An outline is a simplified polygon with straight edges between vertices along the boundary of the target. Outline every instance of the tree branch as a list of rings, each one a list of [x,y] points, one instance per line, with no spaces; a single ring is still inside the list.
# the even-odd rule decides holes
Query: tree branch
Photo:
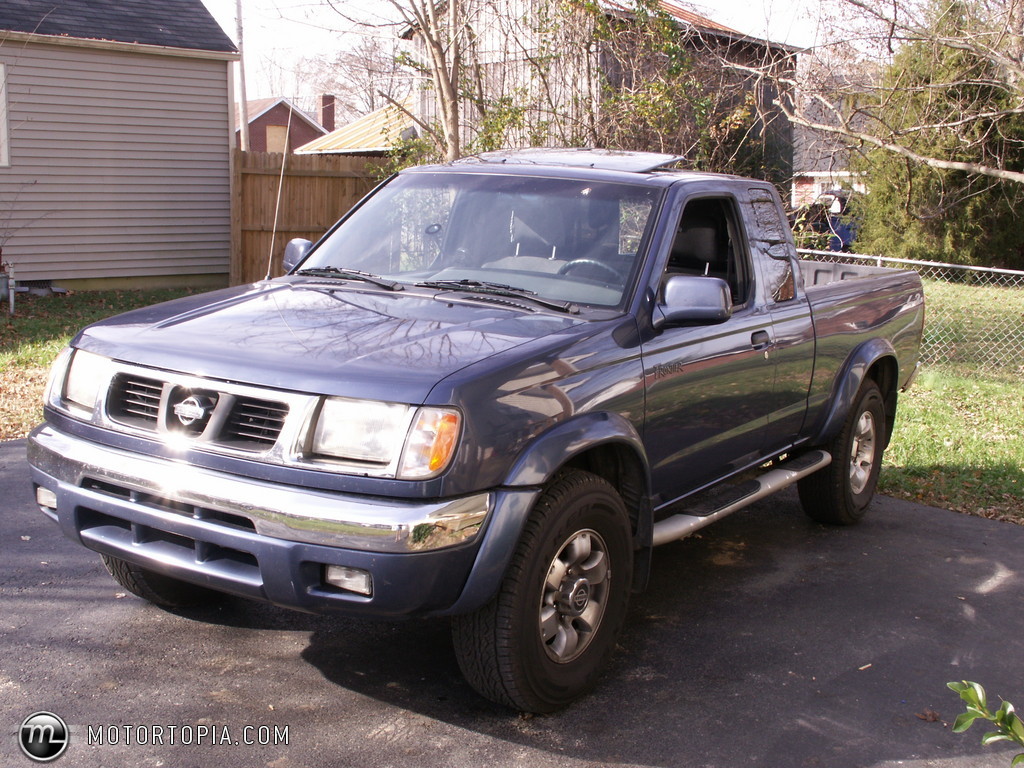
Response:
[[[443,138],[433,127],[417,116],[404,105],[396,100],[388,94],[382,91],[377,92],[389,105],[394,107],[413,121],[428,135],[438,148],[439,150],[443,150]]]
[[[789,120],[795,124],[814,130],[840,136],[874,146],[926,166],[938,169],[952,170],[981,175],[1012,182],[1024,184],[1024,173],[994,167],[979,163],[952,161],[922,155],[902,145],[885,140],[877,136],[857,131],[845,126],[837,126],[813,121],[784,109]]]

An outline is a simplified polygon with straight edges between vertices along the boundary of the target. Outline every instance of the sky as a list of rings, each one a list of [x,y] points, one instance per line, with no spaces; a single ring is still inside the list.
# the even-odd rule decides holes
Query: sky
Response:
[[[296,63],[305,56],[329,55],[350,45],[352,40],[352,25],[330,7],[326,0],[242,0],[243,32],[247,98],[252,99],[283,96],[295,99],[302,106],[313,98],[301,76],[296,74]],[[715,0],[714,4],[692,0],[689,4],[696,12],[745,34],[802,47],[810,45],[815,37],[815,12],[819,0]],[[236,0],[203,0],[204,4],[229,36],[237,43]],[[347,13],[359,16],[374,16],[385,4],[380,0],[334,0],[335,4]]]

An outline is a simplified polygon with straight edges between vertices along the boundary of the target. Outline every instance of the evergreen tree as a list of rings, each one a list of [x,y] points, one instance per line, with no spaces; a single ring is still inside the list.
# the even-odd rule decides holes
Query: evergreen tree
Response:
[[[905,45],[884,73],[879,99],[862,110],[872,129],[897,137],[900,143],[921,156],[940,158],[958,163],[981,164],[1013,171],[1024,171],[1024,116],[1019,112],[1022,94],[996,72],[994,62],[947,42],[963,36],[975,24],[973,0],[941,0],[933,5],[933,36]],[[869,192],[864,202],[864,222],[858,240],[858,250],[898,257],[935,260],[974,265],[1024,268],[1024,185],[964,171],[932,167],[881,149],[870,149],[855,163],[864,173]],[[949,125],[961,123],[961,129],[951,130]]]

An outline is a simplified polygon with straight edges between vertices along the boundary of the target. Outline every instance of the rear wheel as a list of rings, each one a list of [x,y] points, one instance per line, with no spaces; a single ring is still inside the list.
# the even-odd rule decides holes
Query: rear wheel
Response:
[[[862,518],[874,494],[881,466],[886,439],[886,419],[884,399],[875,381],[867,380],[862,386],[842,430],[828,447],[833,459],[831,464],[819,471],[799,481],[798,487],[801,503],[806,514],[820,522],[843,525],[852,525]]]
[[[156,605],[166,608],[188,608],[212,603],[222,598],[222,593],[157,573],[116,557],[103,554],[101,558],[107,570],[117,583],[130,592]]]
[[[632,530],[625,506],[613,487],[598,476],[579,470],[572,470],[557,477],[537,501],[498,593],[490,603],[472,614],[453,619],[453,639],[460,667],[472,686],[489,699],[523,711],[546,713],[561,709],[593,687],[612,652],[626,612],[632,573]]]

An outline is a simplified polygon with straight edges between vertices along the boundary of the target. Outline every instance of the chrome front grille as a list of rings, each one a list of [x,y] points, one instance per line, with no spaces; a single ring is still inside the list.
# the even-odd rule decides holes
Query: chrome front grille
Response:
[[[325,461],[310,451],[314,432],[324,399],[333,393],[316,394],[262,386],[171,371],[108,359],[103,367],[97,367],[97,388],[105,394],[91,408],[63,397],[63,387],[52,387],[46,405],[61,415],[109,430],[166,444],[170,454],[188,460],[189,450],[270,464],[367,477],[395,477],[397,457],[388,465],[341,459]]]
[[[253,450],[260,450],[275,443],[284,427],[289,408],[281,403],[251,398],[237,398],[232,408],[222,434],[224,440],[233,444],[253,446]]]
[[[158,436],[162,439],[186,439],[197,447],[217,452],[250,454],[285,453],[288,445],[295,445],[294,433],[282,440],[287,428],[300,429],[302,424],[290,424],[289,415],[295,411],[302,420],[317,400],[315,396],[273,391],[186,375],[140,368],[118,363],[110,381],[101,420],[120,430],[138,434]],[[268,394],[276,395],[276,399],[267,398]]]
[[[163,384],[158,380],[120,373],[113,378],[109,392],[107,405],[111,418],[122,423],[143,428],[151,426],[155,429],[159,416]]]

